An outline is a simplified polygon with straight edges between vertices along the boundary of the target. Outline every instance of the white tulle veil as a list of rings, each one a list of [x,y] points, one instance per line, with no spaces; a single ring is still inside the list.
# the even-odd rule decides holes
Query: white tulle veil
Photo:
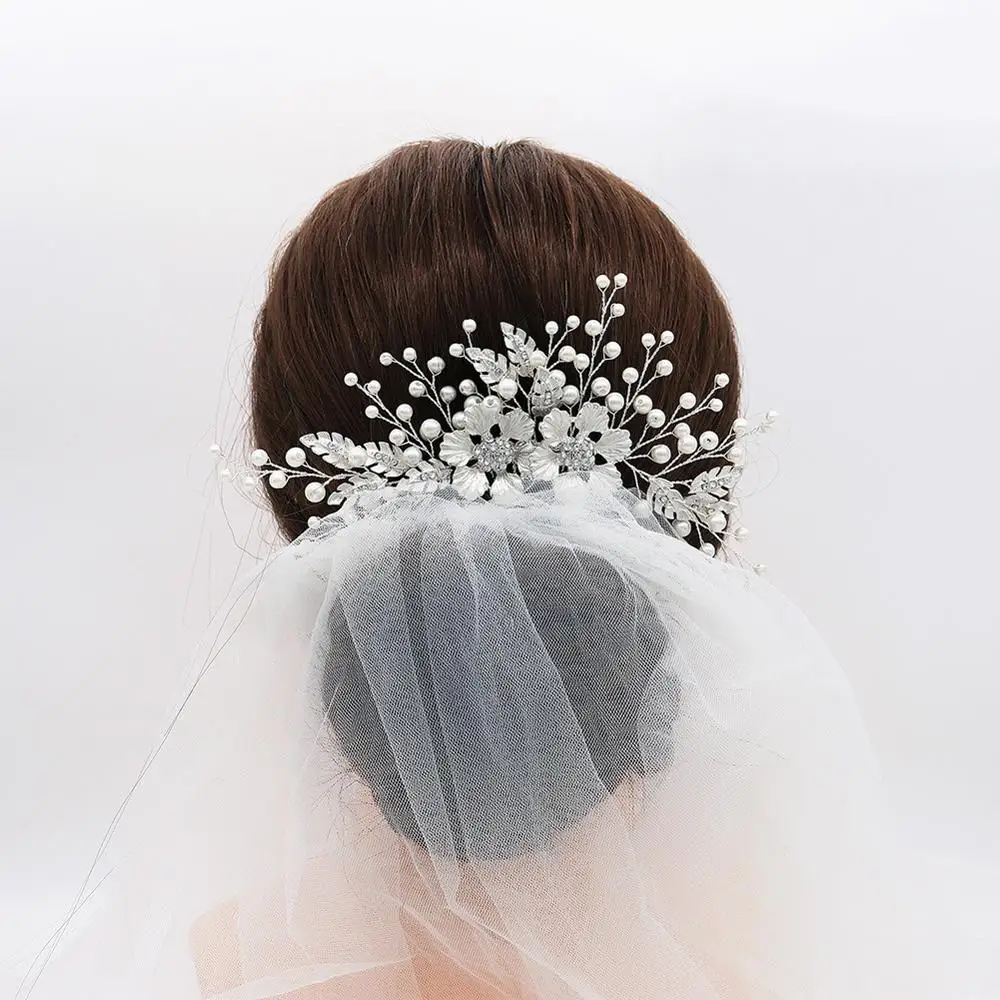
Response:
[[[504,504],[389,491],[317,524],[245,580],[225,615],[221,642],[194,674],[175,721],[122,814],[82,905],[26,982],[25,995],[79,1000],[320,998],[457,999],[474,983],[482,996],[553,1000],[922,1000],[1000,996],[999,932],[983,915],[974,919],[893,842],[881,802],[877,772],[849,685],[801,613],[754,573],[709,557],[671,534],[602,476],[566,476]]]

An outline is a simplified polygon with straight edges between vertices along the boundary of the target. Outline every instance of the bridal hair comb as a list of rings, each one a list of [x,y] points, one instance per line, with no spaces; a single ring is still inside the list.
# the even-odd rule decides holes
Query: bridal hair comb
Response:
[[[563,324],[545,323],[545,347],[523,330],[502,322],[505,354],[475,346],[476,321],[464,320],[465,342],[451,343],[448,354],[469,363],[472,372],[456,386],[438,383],[447,364],[441,356],[431,357],[422,368],[415,349],[406,347],[399,358],[387,351],[380,356],[382,366],[399,366],[412,377],[407,391],[413,399],[427,400],[438,413],[414,426],[414,408],[408,401],[392,406],[381,397],[381,383],[348,372],[344,384],[359,388],[368,401],[364,415],[390,425],[385,440],[358,444],[339,433],[323,431],[303,435],[278,464],[263,449],[252,451],[246,486],[263,481],[276,490],[305,479],[304,500],[339,507],[370,491],[390,488],[412,492],[432,492],[448,485],[465,499],[509,500],[518,493],[567,473],[604,476],[621,485],[623,471],[649,511],[670,522],[678,537],[694,534],[703,552],[712,556],[728,538],[741,538],[745,530],[732,524],[736,504],[732,498],[745,459],[744,438],[768,429],[777,416],[772,410],[756,425],[737,418],[724,438],[709,429],[695,437],[687,420],[703,411],[721,412],[729,375],[717,373],[711,390],[700,399],[690,391],[682,392],[672,415],[657,407],[646,389],[674,371],[665,351],[674,340],[673,332],[644,333],[640,341],[646,355],[640,367],[624,367],[617,387],[600,369],[621,356],[623,346],[609,336],[614,322],[626,309],[615,297],[628,283],[625,273],[595,279],[601,295],[600,317],[583,322],[573,314]],[[582,325],[587,347],[582,350],[572,339]],[[685,475],[694,462],[704,467],[696,475]]]

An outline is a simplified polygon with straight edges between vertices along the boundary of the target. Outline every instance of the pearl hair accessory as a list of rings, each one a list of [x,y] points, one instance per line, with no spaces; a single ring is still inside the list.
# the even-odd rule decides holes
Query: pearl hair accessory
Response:
[[[422,368],[412,347],[379,356],[382,366],[398,366],[410,374],[409,397],[429,402],[437,414],[414,425],[414,407],[407,402],[392,406],[381,397],[381,383],[348,372],[343,381],[367,397],[366,417],[389,424],[386,440],[359,444],[338,433],[324,431],[303,435],[278,464],[259,448],[249,456],[253,469],[243,480],[249,486],[261,480],[278,490],[297,480],[307,480],[303,493],[307,502],[338,507],[367,491],[389,487],[410,492],[432,492],[449,484],[462,498],[502,501],[565,474],[606,476],[619,485],[625,473],[644,510],[669,521],[678,537],[694,534],[703,552],[711,556],[729,539],[742,539],[746,530],[732,525],[736,505],[732,498],[745,458],[744,438],[769,429],[778,415],[772,411],[754,426],[738,418],[724,437],[708,429],[696,437],[688,421],[702,412],[721,412],[729,375],[716,373],[711,390],[700,399],[691,391],[682,392],[671,415],[656,407],[648,387],[673,373],[673,363],[663,355],[675,338],[670,331],[642,334],[642,367],[625,366],[619,373],[620,388],[600,370],[622,355],[622,345],[608,336],[615,320],[625,314],[625,306],[614,298],[628,284],[625,273],[595,279],[601,295],[600,317],[583,322],[571,314],[562,327],[552,320],[543,327],[548,344],[543,348],[523,330],[501,322],[505,354],[478,347],[474,344],[475,320],[462,322],[466,342],[451,343],[449,357],[466,360],[475,374],[454,385],[438,385],[447,363],[441,356],[431,357]],[[717,464],[685,479],[685,468],[717,459]],[[585,346],[572,342],[581,327]],[[232,472],[223,466],[222,475],[231,479]]]

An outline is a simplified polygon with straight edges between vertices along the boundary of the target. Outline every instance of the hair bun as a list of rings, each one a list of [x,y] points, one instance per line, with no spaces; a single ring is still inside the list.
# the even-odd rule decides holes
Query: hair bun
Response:
[[[403,537],[398,549],[409,634],[403,640],[413,663],[362,664],[341,602],[333,600],[323,648],[322,697],[330,727],[348,764],[370,789],[386,819],[397,832],[433,853],[485,858],[513,857],[536,850],[582,817],[629,778],[662,768],[669,761],[670,733],[677,707],[676,679],[661,670],[669,640],[663,623],[645,591],[599,555],[558,541],[505,534],[505,553],[523,604],[518,622],[529,622],[526,634],[509,635],[509,646],[536,644],[527,655],[550,666],[554,683],[541,682],[533,690],[530,705],[512,704],[504,689],[505,671],[519,669],[516,649],[508,665],[489,638],[476,645],[479,629],[472,570],[457,557],[449,560],[455,579],[435,579],[435,592],[429,592],[421,571],[427,548],[440,542],[416,531]],[[417,820],[412,796],[427,792],[404,787],[398,762],[400,746],[392,746],[372,692],[372,674],[380,685],[407,682],[393,671],[415,671],[419,704],[410,705],[414,741],[429,736],[450,832],[446,843],[431,842]],[[444,614],[465,634],[474,636],[461,661],[472,665],[465,674],[433,659],[427,638],[429,619],[452,634]],[[458,801],[456,767],[477,767],[485,826],[473,828],[463,818],[467,805]],[[590,760],[567,765],[566,747],[557,743],[556,727],[546,728],[545,717],[567,719],[567,700]],[[510,748],[492,727],[518,724],[524,712],[534,720]],[[651,719],[645,711],[652,685],[668,684],[666,701],[660,687],[654,702],[668,705],[667,718]],[[582,791],[579,776],[583,768],[600,778]],[[517,797],[522,789],[533,790],[530,804]]]

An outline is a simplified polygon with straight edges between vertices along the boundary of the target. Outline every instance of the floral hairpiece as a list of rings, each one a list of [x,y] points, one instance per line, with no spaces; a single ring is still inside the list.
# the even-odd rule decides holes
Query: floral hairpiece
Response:
[[[777,416],[772,410],[756,426],[738,418],[724,438],[709,429],[695,437],[687,420],[703,411],[720,412],[724,404],[719,395],[731,381],[726,373],[715,374],[712,389],[700,399],[691,391],[683,392],[672,415],[657,407],[646,389],[673,372],[673,363],[663,354],[675,338],[671,331],[641,336],[645,357],[641,368],[627,366],[620,373],[620,391],[599,371],[622,354],[622,346],[608,335],[613,323],[626,309],[615,297],[628,281],[621,272],[612,279],[602,274],[595,280],[601,295],[600,317],[582,323],[589,349],[581,350],[570,341],[582,320],[571,314],[561,329],[554,320],[545,324],[546,347],[510,323],[501,323],[505,354],[475,346],[476,322],[468,318],[462,325],[466,341],[450,344],[449,355],[467,361],[475,374],[455,386],[438,384],[446,365],[443,357],[431,357],[422,369],[414,348],[404,348],[401,359],[386,351],[380,357],[382,366],[398,366],[413,377],[407,390],[413,399],[428,401],[441,416],[426,418],[415,428],[413,407],[408,401],[392,407],[382,398],[378,380],[362,382],[353,371],[344,376],[345,385],[359,388],[368,400],[364,415],[391,425],[385,440],[358,444],[339,433],[323,431],[303,435],[278,464],[262,449],[253,450],[247,486],[263,479],[276,490],[295,480],[308,480],[303,491],[306,502],[337,507],[367,491],[391,488],[413,492],[432,492],[448,485],[463,498],[500,500],[566,473],[606,476],[621,484],[623,469],[632,480],[635,493],[682,538],[694,532],[703,551],[712,556],[723,541],[746,533],[731,523],[736,504],[732,498],[745,458],[743,438],[767,429]],[[685,468],[713,459],[719,462],[685,479]]]

